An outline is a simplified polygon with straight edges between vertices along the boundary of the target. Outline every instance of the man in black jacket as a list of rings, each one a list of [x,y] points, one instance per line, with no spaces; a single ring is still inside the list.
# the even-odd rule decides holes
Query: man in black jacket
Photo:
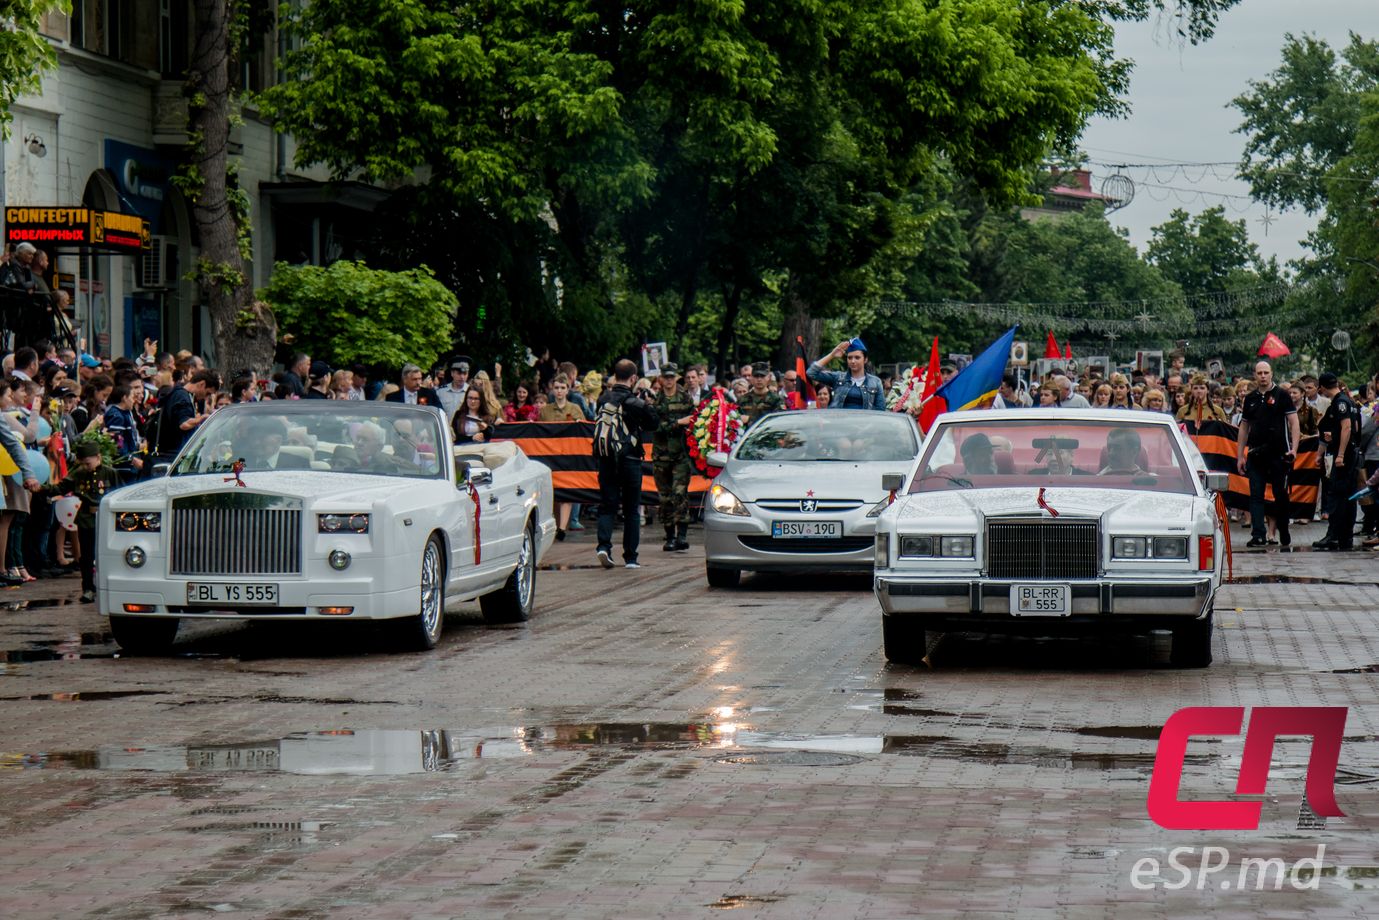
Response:
[[[385,401],[404,404],[430,406],[443,414],[444,408],[438,395],[434,389],[421,386],[423,374],[421,368],[413,364],[406,364],[401,370],[401,389],[385,397]]]
[[[203,403],[214,396],[221,386],[220,374],[213,370],[197,370],[185,384],[176,384],[159,407],[158,429],[156,433],[157,451],[160,460],[171,461],[196,430],[209,416],[209,412],[199,410],[198,403]]]
[[[643,440],[656,428],[657,416],[640,393],[633,393],[632,386],[637,376],[637,364],[624,358],[615,365],[613,386],[598,401],[597,419],[604,415],[604,406],[618,406],[631,441],[618,457],[598,456],[600,500],[597,534],[597,558],[604,568],[612,568],[612,537],[617,507],[621,505],[624,517],[623,532],[623,556],[626,569],[639,569],[638,550],[640,535],[640,502],[643,474]]]

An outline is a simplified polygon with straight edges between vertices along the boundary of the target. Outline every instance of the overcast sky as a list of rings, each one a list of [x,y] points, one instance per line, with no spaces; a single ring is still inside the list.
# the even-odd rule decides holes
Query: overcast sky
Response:
[[[1312,32],[1338,50],[1346,45],[1351,30],[1370,40],[1379,37],[1379,0],[1244,0],[1222,18],[1215,37],[1199,47],[1185,44],[1172,35],[1172,23],[1164,18],[1118,28],[1117,53],[1136,62],[1128,97],[1132,112],[1124,120],[1094,119],[1083,136],[1082,147],[1092,161],[1094,188],[1117,170],[1104,164],[1240,161],[1245,136],[1233,132],[1242,120],[1239,112],[1227,105],[1246,89],[1249,80],[1263,80],[1280,65],[1285,34]],[[1142,250],[1153,226],[1164,222],[1175,207],[1194,213],[1223,204],[1230,219],[1246,219],[1251,237],[1264,255],[1277,255],[1282,263],[1304,253],[1300,242],[1316,221],[1301,212],[1271,212],[1246,198],[1223,198],[1213,192],[1247,197],[1248,186],[1232,177],[1233,168],[1129,168],[1119,171],[1137,183],[1133,203],[1109,216],[1112,223],[1129,229],[1132,241]]]

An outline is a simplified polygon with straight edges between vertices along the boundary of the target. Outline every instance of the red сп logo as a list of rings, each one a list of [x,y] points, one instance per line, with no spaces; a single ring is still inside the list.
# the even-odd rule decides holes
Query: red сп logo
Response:
[[[1188,707],[1171,715],[1160,736],[1147,801],[1149,817],[1161,827],[1176,830],[1257,830],[1263,803],[1247,801],[1179,801],[1178,794],[1188,739],[1194,735],[1239,735],[1243,723],[1245,707]],[[1303,735],[1313,737],[1305,785],[1306,800],[1315,814],[1326,817],[1344,816],[1335,799],[1334,783],[1347,713],[1347,707],[1253,707],[1235,792],[1239,795],[1262,795],[1265,791],[1275,738],[1282,735]]]

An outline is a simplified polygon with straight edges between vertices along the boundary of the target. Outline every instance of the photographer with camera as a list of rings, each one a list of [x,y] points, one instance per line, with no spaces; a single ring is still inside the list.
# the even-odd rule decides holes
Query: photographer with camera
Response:
[[[646,433],[654,430],[658,421],[656,413],[649,404],[650,388],[639,387],[634,394],[633,385],[637,378],[637,364],[624,358],[614,366],[614,384],[598,401],[593,439],[593,454],[598,459],[600,498],[597,537],[597,558],[604,569],[613,567],[612,536],[615,517],[619,504],[623,511],[623,556],[626,569],[640,568],[637,555],[640,537],[640,499],[643,474],[643,443]]]

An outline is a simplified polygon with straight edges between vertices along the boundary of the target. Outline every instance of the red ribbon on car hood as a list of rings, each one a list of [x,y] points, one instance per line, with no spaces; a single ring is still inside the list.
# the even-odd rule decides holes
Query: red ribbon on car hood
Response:
[[[1048,512],[1053,517],[1059,517],[1059,512],[1050,506],[1045,499],[1045,487],[1040,487],[1037,496],[1037,503],[1040,508]]]

